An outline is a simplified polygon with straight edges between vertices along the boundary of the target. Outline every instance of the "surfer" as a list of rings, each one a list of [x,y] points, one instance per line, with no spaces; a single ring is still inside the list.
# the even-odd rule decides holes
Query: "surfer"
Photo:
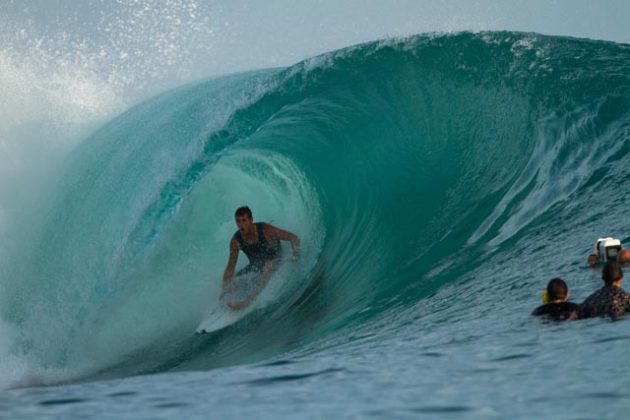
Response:
[[[221,297],[226,293],[226,287],[232,280],[234,276],[234,270],[238,259],[239,251],[243,251],[249,259],[249,264],[235,275],[237,276],[257,271],[261,274],[254,289],[245,300],[237,302],[229,302],[228,306],[234,310],[242,309],[249,305],[265,286],[278,264],[280,257],[281,245],[280,240],[289,241],[293,249],[291,260],[296,261],[300,254],[300,240],[295,234],[278,228],[268,223],[254,223],[251,210],[247,207],[239,207],[235,213],[235,220],[238,230],[233,236],[229,244],[230,251],[228,263],[224,273]]]
[[[626,312],[630,312],[630,294],[621,288],[623,277],[623,272],[620,265],[615,262],[609,262],[604,267],[602,271],[602,279],[606,285],[588,297],[580,306],[578,313],[579,319],[600,316],[609,316],[616,318],[623,316]]]
[[[550,280],[547,286],[544,304],[535,309],[532,315],[538,316],[545,315],[556,321],[561,321],[577,319],[577,313],[579,305],[568,301],[569,296],[568,289],[566,282],[560,278],[555,278]]]

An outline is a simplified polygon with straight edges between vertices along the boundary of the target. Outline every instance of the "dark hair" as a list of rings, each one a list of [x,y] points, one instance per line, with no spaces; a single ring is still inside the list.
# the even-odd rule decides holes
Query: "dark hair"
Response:
[[[251,219],[253,218],[251,210],[247,206],[243,206],[238,208],[235,213],[235,217],[243,216],[246,215]]]
[[[617,281],[623,277],[623,272],[620,265],[615,262],[608,262],[604,267],[602,271],[602,278],[606,285],[609,286],[613,284],[613,282]]]
[[[568,287],[564,280],[560,278],[554,278],[549,281],[547,288],[547,294],[549,301],[553,301],[563,299],[567,296],[568,292]]]

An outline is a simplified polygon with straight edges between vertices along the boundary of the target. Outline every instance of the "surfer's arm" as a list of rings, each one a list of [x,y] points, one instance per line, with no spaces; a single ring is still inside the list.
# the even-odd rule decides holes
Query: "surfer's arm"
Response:
[[[234,270],[238,259],[239,247],[238,242],[233,238],[230,243],[230,251],[228,263],[224,273],[223,280],[223,289],[225,289],[226,285],[230,282],[234,274]]]
[[[280,229],[267,223],[264,227],[266,236],[278,238],[276,239],[281,240],[289,241],[291,244],[293,252],[293,258],[296,259],[300,256],[300,241],[299,237],[291,232]]]

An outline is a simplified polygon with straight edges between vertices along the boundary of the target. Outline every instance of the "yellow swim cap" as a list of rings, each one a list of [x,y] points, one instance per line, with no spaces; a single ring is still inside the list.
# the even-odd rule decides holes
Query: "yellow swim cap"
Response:
[[[545,289],[542,293],[541,297],[542,301],[543,304],[547,304],[549,303],[549,299],[547,290]]]

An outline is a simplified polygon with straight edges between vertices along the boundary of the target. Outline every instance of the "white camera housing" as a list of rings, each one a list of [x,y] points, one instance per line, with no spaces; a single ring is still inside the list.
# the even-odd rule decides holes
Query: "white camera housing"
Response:
[[[620,250],[621,250],[621,244],[620,240],[609,237],[597,239],[595,246],[595,252],[602,261],[616,261]]]

